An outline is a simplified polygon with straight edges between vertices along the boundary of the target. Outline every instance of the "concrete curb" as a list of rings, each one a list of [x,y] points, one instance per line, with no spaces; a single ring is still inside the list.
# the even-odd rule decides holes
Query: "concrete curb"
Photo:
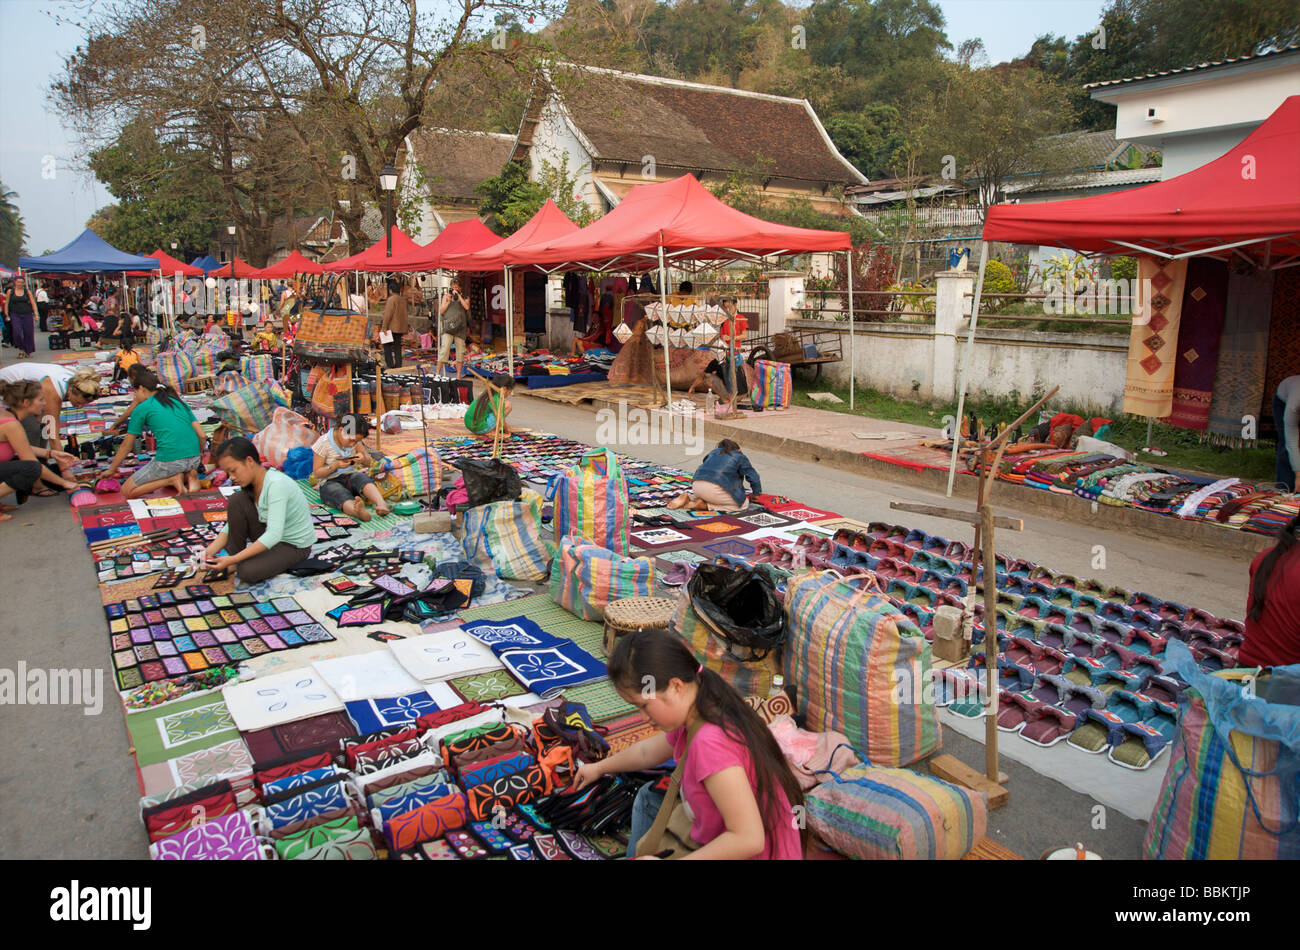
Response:
[[[1000,515],[1030,514],[1106,530],[1117,530],[1160,543],[1194,543],[1207,552],[1245,560],[1273,546],[1274,538],[1199,521],[1188,521],[1135,508],[1085,503],[1075,495],[1063,495],[998,481],[993,498]],[[870,458],[860,452],[826,447],[811,442],[756,432],[724,422],[705,420],[702,431],[706,440],[733,439],[745,447],[775,454],[790,460],[807,461],[882,481],[942,494],[947,490],[947,472],[932,469],[916,470]],[[977,491],[977,479],[960,473],[954,484],[953,496],[974,501]],[[617,411],[618,402],[594,398],[590,404],[594,412],[606,408]],[[526,389],[516,388],[516,394],[529,395]],[[539,397],[531,397],[543,402],[555,402]],[[900,513],[899,520],[905,522],[907,515]]]

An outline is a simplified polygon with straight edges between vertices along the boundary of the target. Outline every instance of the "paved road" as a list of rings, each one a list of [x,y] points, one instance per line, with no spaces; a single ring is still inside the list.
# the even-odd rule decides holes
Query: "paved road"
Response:
[[[30,669],[79,668],[105,669],[102,711],[86,716],[81,707],[19,706],[4,709],[0,741],[0,858],[145,858],[148,850],[137,812],[138,791],[123,720],[107,671],[104,618],[82,537],[63,498],[31,499],[12,521],[0,525],[0,578],[7,596],[0,598],[0,668],[13,671],[21,661]],[[1026,518],[1026,532],[1014,537],[1002,532],[1000,549],[1072,573],[1091,576],[1230,616],[1242,615],[1247,564],[1039,518]],[[1036,857],[1046,846],[1083,840],[1109,858],[1136,858],[1144,826],[1111,813],[1105,833],[1091,830],[1092,801],[1009,761],[1003,767],[1011,775],[1012,803],[990,816],[990,834],[1020,854]],[[865,520],[895,520],[949,537],[969,539],[969,533],[934,518],[890,516],[891,499],[938,503],[940,497],[760,453],[751,454],[766,489]],[[596,419],[589,409],[567,407],[519,397],[511,421],[590,442],[596,438]],[[638,456],[691,469],[695,463],[679,446],[615,446]],[[981,746],[948,730],[944,748],[977,767],[983,758]],[[1093,570],[1096,547],[1104,549],[1105,569]]]

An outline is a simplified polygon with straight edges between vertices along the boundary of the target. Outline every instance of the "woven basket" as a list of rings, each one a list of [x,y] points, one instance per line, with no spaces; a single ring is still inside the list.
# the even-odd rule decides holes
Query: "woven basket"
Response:
[[[632,632],[649,629],[667,629],[677,606],[676,599],[654,596],[634,596],[611,602],[605,609],[603,648],[606,656],[611,655],[618,638]]]

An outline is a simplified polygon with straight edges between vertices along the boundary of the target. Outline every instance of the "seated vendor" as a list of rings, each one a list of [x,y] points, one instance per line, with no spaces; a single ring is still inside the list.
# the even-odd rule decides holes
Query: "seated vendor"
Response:
[[[515,380],[506,374],[491,379],[488,386],[471,404],[465,415],[465,425],[472,434],[483,437],[491,437],[494,433],[498,419],[502,419],[502,428],[505,435],[510,436],[513,432],[504,420],[512,410],[512,403],[509,397],[515,385]]]
[[[364,449],[358,450],[370,432],[370,423],[366,417],[358,413],[351,413],[340,416],[338,425],[331,428],[313,444],[314,466],[312,474],[319,482],[319,491],[323,503],[361,521],[368,521],[372,518],[366,502],[375,507],[375,514],[382,516],[392,513],[375,482],[365,473],[371,461]]]
[[[64,480],[76,462],[76,457],[50,444],[47,434],[49,424],[46,411],[44,391],[39,383],[29,380],[0,385],[0,397],[12,414],[19,422],[26,436],[34,456],[46,466],[58,479],[44,479],[62,487],[68,487]],[[58,494],[49,484],[43,484],[32,489],[30,494],[40,497]]]
[[[50,439],[56,442],[60,439],[59,416],[62,402],[66,400],[76,409],[100,397],[101,387],[98,373],[91,369],[72,369],[56,364],[25,362],[0,369],[0,384],[29,380],[40,383],[45,397],[45,406],[51,417],[52,423],[49,433]]]
[[[733,511],[742,509],[749,504],[743,485],[747,481],[754,495],[762,492],[759,476],[736,442],[725,438],[705,458],[695,473],[691,491],[683,493],[669,503],[668,508],[675,509]]]
[[[24,503],[29,494],[51,494],[47,485],[72,491],[78,487],[76,482],[43,465],[28,441],[21,422],[16,415],[0,411],[0,496],[15,493],[19,504]],[[39,399],[39,388],[27,389],[29,381],[4,384],[4,399],[10,407],[30,408],[34,399]],[[12,516],[5,511],[0,511],[0,521],[10,520]],[[45,483],[41,491],[35,491],[38,481]]]
[[[285,473],[262,466],[258,450],[248,438],[240,436],[227,439],[214,451],[214,460],[242,490],[227,498],[227,528],[205,549],[206,563],[211,570],[234,571],[244,584],[258,583],[282,573],[310,556],[315,534],[307,500],[297,485]]]
[[[154,457],[122,483],[122,492],[126,498],[136,498],[166,487],[172,487],[180,494],[198,491],[201,456],[207,437],[191,409],[171,387],[161,382],[153,371],[145,369],[135,372],[135,392],[140,404],[134,406],[127,424],[127,433],[103,477],[113,478],[147,427],[153,433],[155,440]]]
[[[1281,666],[1300,663],[1300,516],[1295,516],[1280,530],[1274,547],[1257,555],[1250,566],[1250,581],[1248,589],[1248,609],[1245,622],[1244,639],[1238,651],[1239,660],[1242,666]]]

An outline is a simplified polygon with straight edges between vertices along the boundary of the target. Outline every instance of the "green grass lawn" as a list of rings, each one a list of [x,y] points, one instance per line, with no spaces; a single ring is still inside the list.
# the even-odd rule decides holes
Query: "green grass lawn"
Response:
[[[1253,449],[1222,449],[1199,441],[1199,433],[1157,422],[1152,427],[1152,443],[1169,453],[1166,457],[1154,457],[1138,452],[1146,443],[1147,421],[1144,417],[1121,415],[1113,422],[1111,442],[1138,453],[1138,460],[1163,468],[1189,470],[1250,481],[1273,481],[1275,450],[1272,442]],[[864,387],[857,387],[853,414],[878,419],[942,428],[944,416],[956,414],[956,401],[938,405],[902,399]],[[849,413],[847,389],[830,385],[824,381],[810,386],[800,373],[794,379],[793,403],[797,405]],[[965,411],[975,413],[990,430],[999,423],[1015,421],[1034,401],[1032,397],[1020,399],[968,399]],[[808,392],[830,392],[845,400],[842,404],[822,404],[808,398]],[[1086,419],[1096,412],[1058,404],[1054,409],[1076,413]]]

